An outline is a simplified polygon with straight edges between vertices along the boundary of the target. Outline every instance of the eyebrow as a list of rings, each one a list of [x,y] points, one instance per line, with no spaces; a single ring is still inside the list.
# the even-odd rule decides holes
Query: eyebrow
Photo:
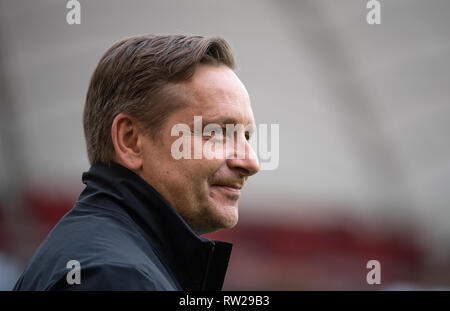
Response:
[[[203,125],[212,124],[214,123],[219,125],[224,126],[227,124],[234,124],[232,125],[240,124],[236,119],[228,117],[221,117],[217,118],[207,119],[202,120]],[[245,125],[243,123],[242,125],[246,126],[249,124]],[[253,124],[252,122],[251,124]]]

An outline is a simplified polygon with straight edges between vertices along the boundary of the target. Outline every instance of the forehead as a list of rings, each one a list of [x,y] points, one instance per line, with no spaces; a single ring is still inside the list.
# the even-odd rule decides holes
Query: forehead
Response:
[[[185,118],[193,120],[193,116],[202,116],[203,120],[208,123],[241,124],[245,125],[254,124],[254,118],[250,103],[249,95],[244,85],[232,70],[225,66],[209,65],[202,65],[197,68],[195,73],[191,79],[182,85],[188,95],[188,106],[180,111],[179,117]]]

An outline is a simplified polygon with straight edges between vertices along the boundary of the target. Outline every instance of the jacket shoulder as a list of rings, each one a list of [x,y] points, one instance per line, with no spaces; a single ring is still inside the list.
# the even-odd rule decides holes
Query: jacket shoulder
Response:
[[[16,285],[14,290],[158,290],[162,289],[169,290],[177,287],[170,273],[166,269],[155,252],[155,247],[151,242],[144,238],[138,227],[126,213],[108,213],[101,209],[80,205],[76,205],[55,227],[38,249]],[[81,284],[68,284],[66,277],[69,271],[67,265],[70,260],[76,260],[81,264]]]
[[[160,281],[155,280],[145,272],[136,267],[132,266],[109,264],[104,265],[91,267],[79,270],[78,278],[76,283],[73,278],[74,274],[68,274],[63,277],[53,285],[46,290],[54,291],[144,291],[167,290],[171,289]]]

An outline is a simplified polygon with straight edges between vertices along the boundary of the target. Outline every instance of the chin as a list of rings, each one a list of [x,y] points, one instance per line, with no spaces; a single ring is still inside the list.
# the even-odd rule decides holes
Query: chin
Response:
[[[229,206],[222,206],[218,207],[216,218],[218,221],[220,228],[218,229],[229,229],[237,225],[238,221],[238,206],[234,206],[233,205]]]
[[[203,234],[210,233],[218,231],[222,229],[228,229],[232,228],[237,225],[238,221],[238,209],[237,202],[232,202],[235,204],[226,204],[215,202],[209,202],[209,204],[203,212],[203,216],[198,218],[202,220],[196,224],[198,229],[202,228],[202,230],[197,230]]]

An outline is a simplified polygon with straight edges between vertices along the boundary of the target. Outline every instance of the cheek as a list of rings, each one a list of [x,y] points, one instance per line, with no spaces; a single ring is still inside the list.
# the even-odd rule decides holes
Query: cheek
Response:
[[[202,159],[200,160],[185,160],[185,163],[182,164],[180,169],[186,174],[186,180],[190,185],[188,186],[196,192],[198,196],[203,197],[210,195],[210,185],[218,178],[215,178],[223,164],[221,160],[208,160]]]
[[[185,196],[195,197],[196,200],[209,194],[209,185],[215,180],[215,176],[226,164],[226,159],[185,159],[183,158],[177,159],[173,157],[171,152],[172,144],[178,137],[167,137],[166,143],[159,147],[156,154],[146,154],[146,162],[149,163],[153,170],[152,174],[157,171],[160,179],[169,184],[167,185],[178,193],[185,193]],[[191,155],[195,155],[193,149]]]
[[[177,183],[177,180],[182,181],[187,184],[193,188],[203,187],[208,184],[214,174],[217,170],[217,167],[208,161],[200,160],[185,160],[182,159],[178,160],[171,161],[171,162],[168,168],[168,173],[172,175],[172,179]]]

